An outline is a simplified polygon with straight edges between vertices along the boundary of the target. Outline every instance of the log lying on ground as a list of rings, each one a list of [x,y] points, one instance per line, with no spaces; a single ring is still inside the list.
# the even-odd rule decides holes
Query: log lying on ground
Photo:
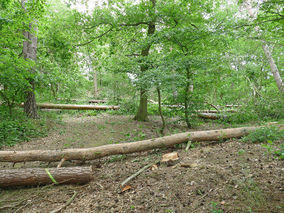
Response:
[[[42,168],[15,169],[4,170],[0,170],[0,187],[25,186],[32,186],[48,184],[53,184],[51,183],[60,184],[83,184],[87,183],[92,180],[92,167],[68,167],[66,168],[50,168],[46,169]]]
[[[81,105],[63,104],[54,104],[44,103],[40,103],[36,105],[41,109],[58,109],[75,110],[111,110],[117,110],[121,107],[117,106],[109,106],[89,105]],[[20,105],[23,107],[23,104]]]
[[[237,110],[231,109],[227,110],[218,110],[220,111],[214,110],[196,110],[193,112],[208,113],[233,113],[237,112]],[[165,105],[164,104],[160,105],[163,107],[174,108],[184,108],[184,106],[180,104],[172,105]],[[150,102],[154,104],[158,104],[158,103],[151,100]],[[231,105],[232,107],[237,105]],[[228,106],[230,107],[229,104]],[[227,105],[226,106],[227,108]]]
[[[56,100],[61,101],[74,101],[72,102],[81,101],[78,99],[74,99],[70,98],[72,99],[66,98],[56,98]]]
[[[234,138],[238,138],[246,135],[250,132],[257,130],[262,127],[244,127],[240,128],[233,128],[229,129],[213,130],[181,133],[163,137],[152,139],[134,142],[117,144],[113,144],[90,148],[69,149],[59,150],[40,150],[18,151],[0,151],[0,162],[16,162],[37,161],[41,161],[50,162],[59,161],[64,158],[67,160],[92,160],[103,157],[113,155],[121,154],[125,154],[144,151],[159,148],[167,147],[182,143],[189,141],[216,141],[224,139]],[[284,129],[284,125],[279,125],[279,129],[280,128]]]
[[[237,107],[241,107],[241,105],[225,105],[225,107],[230,108]]]
[[[213,113],[198,113],[197,116],[202,118],[215,120],[218,119],[224,119],[228,116],[225,115]]]
[[[108,101],[106,100],[89,100],[89,103],[106,103]]]
[[[162,105],[163,107],[174,108],[184,108],[184,106],[179,104],[175,105]]]
[[[229,110],[218,110],[220,111],[214,110],[197,110],[194,112],[205,113],[234,113],[238,111],[236,110],[231,109]]]

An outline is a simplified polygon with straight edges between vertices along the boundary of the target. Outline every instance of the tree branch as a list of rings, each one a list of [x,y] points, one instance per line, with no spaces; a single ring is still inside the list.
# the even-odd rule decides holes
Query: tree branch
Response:
[[[103,33],[97,36],[92,38],[90,41],[83,43],[75,45],[75,47],[88,45],[89,44],[93,42],[94,40],[102,37],[107,34],[113,30],[113,27],[110,28],[110,29]]]
[[[137,22],[139,23],[125,24],[120,24],[120,26],[138,26],[144,24],[148,25],[150,23],[148,22]]]
[[[236,27],[233,29],[237,29],[247,26],[253,26],[261,24],[268,22],[279,21],[283,19],[284,19],[284,18],[278,18],[274,19],[266,20],[264,21],[251,24],[244,24]]]

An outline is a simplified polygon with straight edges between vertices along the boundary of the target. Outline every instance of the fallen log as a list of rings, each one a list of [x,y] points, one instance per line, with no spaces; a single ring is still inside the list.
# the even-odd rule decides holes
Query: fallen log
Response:
[[[83,184],[87,183],[92,180],[92,167],[68,167],[66,168],[50,168],[46,169],[42,168],[38,168],[16,169],[0,170],[0,187],[2,188],[6,187],[23,186],[32,186],[48,184]]]
[[[234,104],[231,105],[227,104],[229,105],[225,105],[225,107],[230,108],[237,107],[241,107],[241,105],[232,105]]]
[[[38,107],[41,109],[58,109],[75,110],[111,110],[117,110],[121,107],[117,106],[109,106],[89,105],[81,105],[63,104],[56,104],[42,103],[38,103],[37,106]],[[22,107],[25,105],[21,104],[21,108]]]
[[[222,114],[210,113],[198,113],[197,116],[202,118],[215,120],[218,119],[224,119],[228,116]]]
[[[60,161],[64,158],[67,160],[92,160],[103,157],[112,155],[123,154],[145,151],[158,148],[162,148],[171,146],[189,141],[189,140],[193,142],[198,141],[216,141],[224,139],[235,138],[239,138],[246,135],[251,132],[261,128],[261,127],[247,127],[204,131],[188,132],[171,135],[158,138],[134,142],[117,144],[113,144],[96,147],[88,148],[71,149],[55,150],[40,150],[18,151],[0,151],[0,162],[14,162],[39,161],[51,162]],[[284,125],[279,125],[279,128],[284,129]]]
[[[229,110],[218,110],[220,111],[214,110],[197,110],[194,112],[205,113],[234,113],[238,111],[236,110],[231,109]]]
[[[56,100],[61,101],[70,101],[74,102],[81,101],[79,99],[67,98],[56,98]]]
[[[194,112],[207,113],[234,113],[238,111],[233,109],[229,109],[227,110],[218,110],[220,111],[216,110],[194,110]],[[163,107],[172,108],[184,108],[184,106],[180,104],[172,105],[166,105],[162,104],[161,106]],[[154,104],[158,104],[157,102],[149,101]]]
[[[162,105],[163,107],[174,108],[184,108],[184,106],[179,104],[177,105]]]
[[[106,103],[108,101],[106,100],[89,100],[89,103]]]

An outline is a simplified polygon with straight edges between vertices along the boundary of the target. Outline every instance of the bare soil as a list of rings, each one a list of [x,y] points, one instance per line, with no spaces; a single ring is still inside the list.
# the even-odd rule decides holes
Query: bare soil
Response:
[[[192,144],[192,148],[185,152],[185,144],[167,149],[158,149],[146,152],[124,155],[112,156],[97,160],[85,162],[83,166],[94,165],[94,181],[84,185],[53,185],[30,188],[0,189],[0,212],[49,212],[65,205],[75,192],[78,193],[73,202],[60,212],[70,213],[79,212],[152,212],[225,212],[284,212],[284,161],[274,159],[261,144],[248,144],[235,139],[224,142],[217,142]],[[48,137],[33,140],[8,148],[3,149],[8,150],[57,149],[99,146],[100,145],[142,140],[161,136],[159,132],[161,125],[158,117],[152,117],[149,122],[137,122],[128,116],[117,116],[105,114],[101,114],[97,116],[81,116],[73,117],[66,115],[62,124],[57,124]],[[162,154],[177,151],[180,159],[174,164],[169,165],[163,164],[158,164],[145,171],[128,183],[128,190],[124,191],[120,188],[120,183],[146,165],[161,159]],[[15,164],[15,168],[41,167],[55,167],[55,163],[30,162]],[[172,121],[166,134],[170,134],[185,131],[185,126]],[[223,126],[215,123],[208,123],[193,129],[217,129]],[[65,162],[62,166],[77,166],[83,164],[80,162]],[[0,163],[0,169],[12,168],[12,163]]]

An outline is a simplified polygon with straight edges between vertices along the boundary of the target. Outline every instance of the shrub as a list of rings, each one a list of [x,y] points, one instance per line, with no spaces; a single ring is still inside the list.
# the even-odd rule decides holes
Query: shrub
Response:
[[[242,139],[243,142],[262,143],[263,142],[272,141],[272,142],[277,140],[284,139],[284,131],[279,130],[277,127],[263,127],[249,134]]]
[[[14,116],[10,116],[8,112],[7,108],[1,107],[0,110],[0,121],[1,119],[0,128],[0,147],[3,146],[13,146],[15,143],[23,141],[27,141],[31,138],[42,136],[46,136],[46,135],[48,131],[47,120],[51,120],[56,118],[51,118],[50,115],[44,115],[40,116],[43,118],[36,120],[28,119],[22,111],[17,111]]]

